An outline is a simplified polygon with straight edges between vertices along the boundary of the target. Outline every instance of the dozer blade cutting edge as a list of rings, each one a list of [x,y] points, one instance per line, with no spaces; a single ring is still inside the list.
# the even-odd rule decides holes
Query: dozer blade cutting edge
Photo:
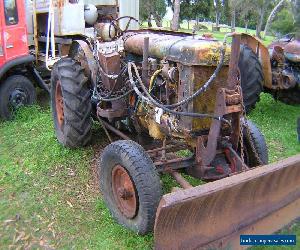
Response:
[[[160,202],[157,212],[154,233],[156,249],[241,249],[240,242],[240,234],[270,234],[275,232],[282,228],[294,220],[300,217],[300,155],[286,159],[280,162],[260,167],[223,179],[188,189],[177,191],[163,196]]]

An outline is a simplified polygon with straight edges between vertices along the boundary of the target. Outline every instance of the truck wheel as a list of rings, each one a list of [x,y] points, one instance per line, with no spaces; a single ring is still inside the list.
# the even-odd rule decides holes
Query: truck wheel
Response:
[[[261,164],[265,165],[268,164],[268,150],[264,136],[259,129],[254,123],[249,120],[247,120],[248,129],[248,133],[246,127],[244,127],[243,134],[244,145],[244,149],[245,163],[250,167],[255,167],[260,165]],[[253,146],[259,158],[258,160],[253,149]],[[251,138],[248,138],[250,134]],[[252,147],[251,142],[251,140],[253,145]]]
[[[241,46],[239,62],[238,67],[239,65],[241,80],[241,85],[242,89],[245,108],[247,113],[251,111],[255,107],[256,103],[260,100],[260,94],[263,90],[263,80],[264,80],[263,76],[262,67],[258,57],[252,50],[252,49],[247,46]]]
[[[119,223],[132,230],[140,234],[145,234],[153,229],[156,212],[162,193],[162,189],[159,176],[152,161],[141,146],[133,141],[121,140],[112,143],[105,148],[101,157],[101,162],[99,166],[100,186],[104,199],[112,215]]]
[[[0,86],[0,119],[7,120],[13,118],[13,114],[19,107],[27,105],[33,105],[36,101],[36,93],[35,88],[31,82],[27,77],[20,75],[14,75],[7,78]]]
[[[88,86],[88,82],[83,70],[79,63],[76,62],[69,58],[65,58],[57,62],[52,70],[51,83],[51,101],[55,130],[58,141],[65,146],[73,148],[84,146],[86,146],[90,140],[91,136],[91,128],[92,124],[91,113],[91,95]]]

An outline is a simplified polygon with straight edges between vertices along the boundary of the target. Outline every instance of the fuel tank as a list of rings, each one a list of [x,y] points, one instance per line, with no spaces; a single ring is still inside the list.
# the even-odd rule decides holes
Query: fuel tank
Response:
[[[223,43],[213,38],[198,36],[194,36],[190,34],[178,32],[143,30],[141,31],[127,34],[129,35],[125,42],[125,50],[128,52],[139,55],[143,55],[144,38],[149,37],[149,56],[160,59],[165,59],[183,64],[187,66],[216,66],[220,59],[220,54]],[[230,47],[226,47],[226,52],[224,65],[228,65],[230,56]]]

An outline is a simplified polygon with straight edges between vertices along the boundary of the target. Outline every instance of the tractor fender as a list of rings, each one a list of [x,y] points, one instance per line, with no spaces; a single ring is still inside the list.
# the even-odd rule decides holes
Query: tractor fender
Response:
[[[245,33],[241,33],[241,44],[247,45],[247,46],[253,50],[253,51],[258,57],[262,66],[263,73],[264,79],[264,86],[268,88],[272,88],[272,73],[271,68],[270,57],[269,52],[266,46],[264,46],[261,40],[255,37]]]
[[[4,64],[0,69],[0,80],[5,74],[5,73],[14,67],[22,64],[26,64],[30,63],[34,61],[34,56],[32,55],[27,55],[25,56],[21,56],[17,58],[11,60]]]
[[[96,82],[97,70],[97,63],[94,57],[93,53],[88,44],[88,43],[83,40],[73,40],[72,44],[70,48],[69,57],[70,57],[80,62],[83,67],[84,67],[85,71],[91,79],[93,84],[94,83]],[[74,51],[76,54],[76,48],[78,51],[78,45],[80,49],[81,48],[84,53],[84,57],[81,57],[75,58]]]

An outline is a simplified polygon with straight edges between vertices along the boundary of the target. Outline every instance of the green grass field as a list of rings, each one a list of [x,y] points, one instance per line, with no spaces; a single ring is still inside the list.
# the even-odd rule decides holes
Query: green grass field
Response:
[[[139,236],[123,228],[114,222],[103,202],[99,193],[95,168],[99,151],[108,143],[100,126],[96,123],[93,129],[94,136],[91,146],[84,149],[73,150],[67,149],[58,144],[53,129],[51,114],[49,108],[32,107],[21,110],[15,121],[0,123],[0,249],[18,249],[29,247],[34,249],[47,247],[61,249],[151,249],[153,245],[153,235]],[[273,100],[271,96],[263,94],[260,102],[250,117],[262,130],[266,137],[269,146],[271,162],[300,153],[300,146],[297,141],[296,130],[296,119],[300,114],[300,107],[289,106]],[[283,232],[297,234],[300,238],[300,227],[295,224]]]

